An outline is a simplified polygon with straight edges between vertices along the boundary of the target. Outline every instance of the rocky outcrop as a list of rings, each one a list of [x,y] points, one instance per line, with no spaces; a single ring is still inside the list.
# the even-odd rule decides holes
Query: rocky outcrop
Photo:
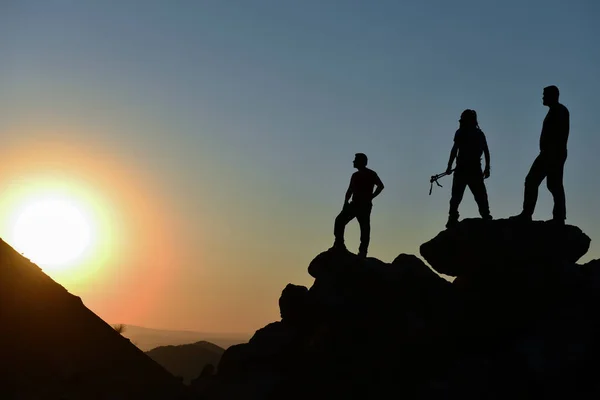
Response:
[[[282,319],[258,330],[249,343],[231,347],[224,353],[215,375],[207,376],[198,395],[208,399],[272,399],[341,398],[354,399],[395,397],[415,399],[446,398],[474,399],[539,398],[555,395],[573,398],[596,398],[600,393],[595,377],[599,370],[594,360],[600,355],[599,337],[600,319],[596,311],[600,301],[600,260],[581,265],[575,264],[589,249],[590,239],[575,226],[558,227],[543,223],[524,224],[508,220],[490,221],[466,220],[421,246],[421,254],[437,272],[457,277],[451,282],[441,277],[415,255],[401,254],[391,264],[372,258],[364,259],[346,251],[330,250],[317,255],[307,270],[316,279],[310,289],[289,284],[279,300]]]
[[[439,273],[451,276],[458,276],[478,274],[479,270],[484,274],[497,274],[538,267],[545,268],[559,264],[572,265],[588,252],[591,240],[579,228],[572,226],[557,226],[549,222],[539,221],[524,223],[508,219],[488,221],[480,219],[465,219],[454,228],[440,232],[436,237],[421,245],[420,252],[427,262]]]

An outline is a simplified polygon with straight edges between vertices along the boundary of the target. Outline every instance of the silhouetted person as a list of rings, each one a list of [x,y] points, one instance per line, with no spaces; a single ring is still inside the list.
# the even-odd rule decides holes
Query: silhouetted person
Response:
[[[459,122],[459,129],[456,131],[446,173],[451,175],[453,162],[456,159],[451,195],[449,217],[446,227],[452,227],[458,222],[459,216],[458,209],[467,186],[469,187],[478,206],[480,215],[484,219],[491,220],[487,193],[484,180],[490,176],[490,155],[485,135],[479,127],[475,110],[466,109],[461,115]],[[485,168],[482,172],[481,163],[481,155],[485,155]]]
[[[548,106],[549,110],[543,122],[540,140],[540,153],[533,163],[525,180],[523,208],[522,213],[512,218],[531,221],[537,201],[539,186],[546,177],[547,187],[554,199],[553,222],[563,225],[566,218],[566,203],[563,182],[564,167],[567,157],[567,143],[569,135],[570,117],[568,109],[563,105],[559,103],[559,89],[555,86],[549,86],[543,89],[543,105]]]
[[[362,153],[357,153],[353,162],[353,166],[359,170],[352,175],[348,189],[346,193],[343,209],[335,219],[334,230],[335,241],[334,248],[341,248],[345,249],[344,238],[345,227],[352,219],[357,218],[360,228],[360,239],[359,256],[366,257],[370,239],[370,218],[372,207],[372,200],[381,193],[384,188],[383,184],[376,172],[367,167],[368,160],[366,155]]]

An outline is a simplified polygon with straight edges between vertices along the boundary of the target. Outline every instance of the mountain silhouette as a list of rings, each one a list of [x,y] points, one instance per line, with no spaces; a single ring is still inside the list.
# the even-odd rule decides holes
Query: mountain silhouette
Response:
[[[576,227],[542,222],[466,219],[420,246],[420,254],[431,266],[415,255],[401,254],[389,264],[371,257],[365,259],[346,251],[331,249],[316,256],[308,267],[308,273],[316,279],[310,288],[289,284],[285,287],[279,300],[281,319],[257,331],[248,343],[231,346],[223,355],[215,373],[205,373],[192,388],[205,399],[366,399],[370,398],[447,399],[526,399],[556,397],[586,399],[600,398],[599,372],[600,338],[600,259],[579,266],[578,261],[588,251],[591,239]],[[452,282],[437,273],[456,277]]]
[[[195,343],[173,346],[161,346],[146,352],[147,355],[164,367],[172,374],[178,377],[182,377],[185,384],[189,384],[193,379],[198,378],[207,365],[211,365],[216,366],[225,350],[217,345],[204,341],[200,341]]]
[[[0,399],[176,399],[187,398],[187,390],[182,383],[86,307],[80,298],[72,294],[45,274],[40,268],[21,255],[6,243],[0,239],[0,378]]]
[[[131,340],[136,346],[144,351],[148,351],[158,347],[164,346],[190,344],[202,341],[210,342],[224,349],[236,344],[247,342],[252,334],[228,333],[200,332],[190,331],[181,331],[156,329],[125,324],[125,329],[123,335]]]

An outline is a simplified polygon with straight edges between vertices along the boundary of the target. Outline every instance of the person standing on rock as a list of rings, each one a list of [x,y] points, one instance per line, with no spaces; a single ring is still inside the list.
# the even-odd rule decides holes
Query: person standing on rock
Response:
[[[491,220],[487,193],[484,180],[490,176],[490,155],[485,135],[479,127],[476,112],[468,108],[461,115],[459,129],[456,131],[446,173],[450,174],[454,172],[451,195],[449,217],[446,227],[449,228],[454,226],[458,223],[459,215],[458,209],[463,197],[465,189],[468,185],[478,206],[481,217],[487,220]],[[485,168],[482,172],[481,163],[482,153],[485,157]],[[452,165],[456,158],[456,169],[452,171]]]
[[[349,186],[345,195],[344,205],[342,210],[335,220],[334,227],[334,232],[335,240],[333,249],[346,249],[344,242],[344,236],[345,226],[356,217],[360,227],[360,244],[358,256],[366,257],[367,252],[370,240],[370,218],[372,207],[372,200],[379,195],[384,188],[383,184],[377,173],[367,167],[368,160],[366,155],[362,153],[357,153],[353,162],[353,167],[359,170],[352,175]]]
[[[555,86],[549,86],[543,89],[543,105],[548,106],[549,110],[543,122],[539,145],[540,153],[534,161],[525,180],[523,208],[522,213],[511,218],[526,221],[531,221],[537,201],[539,184],[546,178],[548,191],[553,195],[554,205],[552,222],[564,225],[566,217],[566,202],[563,181],[564,166],[567,158],[567,144],[570,126],[570,115],[568,109],[563,105],[559,103],[559,89]]]

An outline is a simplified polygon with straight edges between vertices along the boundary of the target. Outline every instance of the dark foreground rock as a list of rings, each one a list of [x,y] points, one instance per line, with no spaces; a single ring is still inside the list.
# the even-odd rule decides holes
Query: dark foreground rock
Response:
[[[0,400],[36,399],[53,400],[63,399],[78,400],[130,399],[159,400],[188,400],[190,390],[160,365],[145,354],[117,331],[86,307],[80,298],[72,294],[5,242],[0,239]]]
[[[516,225],[513,221],[484,221],[466,220],[453,229],[443,232],[421,247],[421,253],[437,271],[457,276],[453,283],[440,277],[415,255],[400,254],[391,264],[372,258],[362,259],[350,253],[331,250],[320,254],[310,263],[308,271],[316,280],[310,289],[290,284],[285,288],[279,301],[282,319],[258,330],[249,343],[231,347],[225,352],[215,374],[208,374],[195,380],[198,398],[207,399],[365,399],[369,398],[446,399],[468,399],[543,398],[553,395],[574,398],[599,398],[600,386],[597,382],[600,322],[597,311],[600,304],[600,260],[581,265],[574,264],[588,249],[591,240],[576,227],[558,228],[542,223]]]
[[[458,276],[468,274],[477,274],[481,268],[485,274],[506,272],[510,269],[519,269],[524,266],[531,268],[535,266],[544,267],[560,263],[573,264],[588,252],[591,239],[575,226],[556,226],[550,222],[540,221],[521,223],[509,219],[488,221],[480,219],[465,219],[454,228],[440,232],[437,236],[420,246],[420,253],[431,266],[439,273],[451,276]]]

